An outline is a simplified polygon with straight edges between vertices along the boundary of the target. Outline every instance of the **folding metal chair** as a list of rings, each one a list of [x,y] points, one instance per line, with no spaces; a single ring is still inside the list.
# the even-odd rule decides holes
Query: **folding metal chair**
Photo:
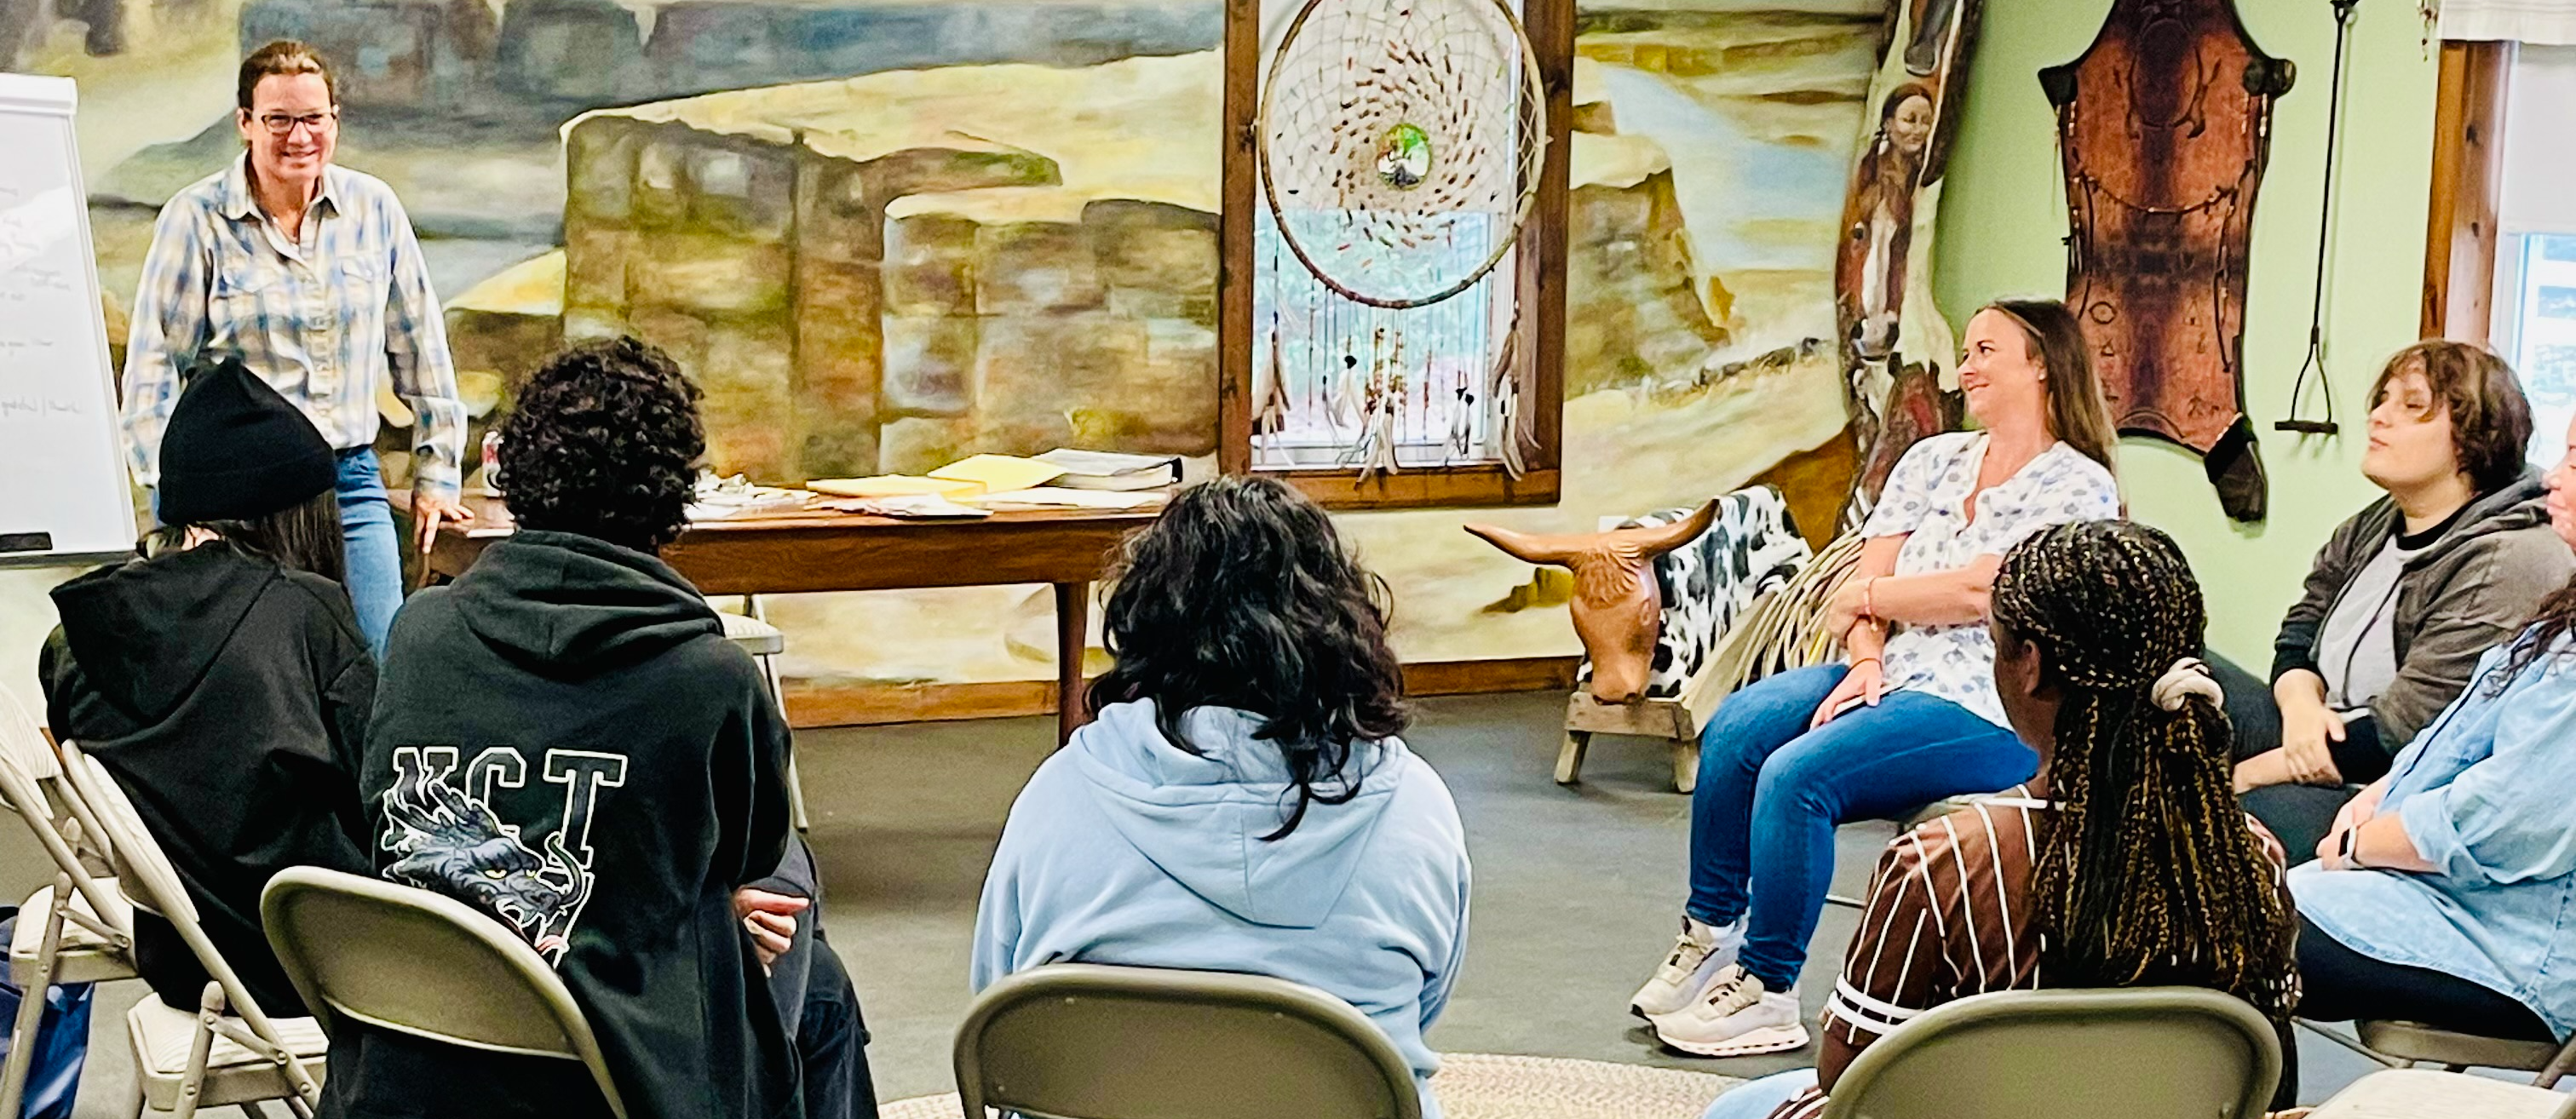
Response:
[[[2247,1003],[2219,992],[2189,986],[2114,989],[2013,991],[1979,995],[1936,1007],[1886,1034],[1851,1063],[1833,1089],[1823,1119],[1942,1119],[1979,1115],[2078,1115],[2093,1119],[2261,1119],[2283,1069],[2279,1040],[2271,1024]]]
[[[510,928],[459,901],[417,888],[317,867],[291,867],[275,875],[262,892],[262,926],[287,975],[326,1029],[337,1028],[337,1017],[450,1044],[488,1051],[574,1060],[587,1066],[614,1116],[627,1114],[588,1019],[554,969]]]
[[[1419,1119],[1421,1102],[1410,1068],[1382,1031],[1349,1004],[1321,990],[1267,976],[1082,964],[1056,964],[1011,975],[981,992],[959,1029],[953,1053],[965,1119],[984,1119],[987,1107],[1045,1116],[1119,1116],[1123,1119]]]
[[[759,664],[782,719],[786,718],[783,684],[774,659],[784,650],[784,633],[765,620],[765,610],[758,595],[746,595],[744,614],[719,613],[724,636],[753,657]],[[791,802],[791,822],[798,831],[810,830],[810,820],[801,787],[795,752],[791,742],[785,778]]]
[[[166,919],[211,978],[194,1015],[149,996],[137,1003],[126,1019],[136,1064],[139,1116],[146,1105],[188,1119],[200,1108],[281,1099],[301,1119],[311,1119],[328,1044],[319,1024],[311,1017],[273,1019],[261,1009],[203,931],[195,905],[173,867],[123,791],[100,763],[65,741],[62,750],[65,776],[106,828],[120,871],[119,882],[129,903]]]
[[[83,850],[104,857],[108,848],[90,811],[65,782],[57,755],[29,715],[5,689],[0,689],[0,799],[24,821],[56,866],[55,880],[22,905],[9,948],[9,978],[25,993],[12,1026],[7,1061],[0,1068],[0,1116],[18,1116],[49,986],[59,983],[97,982],[133,977],[131,914],[113,879],[94,874],[82,859]]]

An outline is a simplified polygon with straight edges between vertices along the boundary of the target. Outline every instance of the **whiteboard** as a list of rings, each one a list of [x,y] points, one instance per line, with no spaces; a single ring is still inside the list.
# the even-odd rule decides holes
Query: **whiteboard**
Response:
[[[76,93],[71,79],[0,73],[0,160],[0,566],[73,563],[132,553],[136,530],[73,123]]]

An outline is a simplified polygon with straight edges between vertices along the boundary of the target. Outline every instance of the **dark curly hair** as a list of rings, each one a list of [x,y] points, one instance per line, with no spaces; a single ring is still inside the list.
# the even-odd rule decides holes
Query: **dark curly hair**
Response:
[[[1312,803],[1344,804],[1359,793],[1360,779],[1344,772],[1354,743],[1394,736],[1409,723],[1398,662],[1386,639],[1385,585],[1347,553],[1325,512],[1289,486],[1267,478],[1225,476],[1181,491],[1155,523],[1129,538],[1113,565],[1103,641],[1115,664],[1088,689],[1089,710],[1140,699],[1154,700],[1159,730],[1174,747],[1196,754],[1181,725],[1189,709],[1212,706],[1242,710],[1263,717],[1255,736],[1280,748],[1295,786],[1296,802],[1268,841],[1292,834]]]
[[[575,345],[556,354],[530,378],[503,424],[498,464],[510,511],[521,527],[575,533],[649,552],[677,538],[684,525],[705,440],[696,405],[702,394],[663,350],[631,337]]]

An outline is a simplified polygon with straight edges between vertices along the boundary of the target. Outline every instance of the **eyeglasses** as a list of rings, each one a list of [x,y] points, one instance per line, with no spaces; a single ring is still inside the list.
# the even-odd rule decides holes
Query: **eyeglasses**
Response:
[[[294,115],[279,113],[270,113],[259,116],[257,120],[270,134],[281,137],[291,135],[299,126],[318,133],[336,124],[337,109],[323,112]]]

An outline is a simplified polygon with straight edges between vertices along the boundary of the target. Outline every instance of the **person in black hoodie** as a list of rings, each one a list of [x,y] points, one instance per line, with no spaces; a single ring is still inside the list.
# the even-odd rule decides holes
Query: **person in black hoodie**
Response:
[[[703,440],[694,388],[665,354],[632,338],[572,347],[533,375],[504,424],[498,463],[517,526],[451,585],[416,594],[393,627],[361,776],[382,876],[459,898],[508,923],[557,969],[595,1031],[631,1117],[788,1117],[874,1103],[846,1098],[864,1077],[863,1036],[846,972],[806,930],[801,962],[782,933],[805,901],[744,889],[776,871],[811,868],[791,836],[784,771],[790,734],[762,676],[696,589],[654,554],[682,530]],[[580,1065],[466,1049],[356,1024],[335,1034],[321,1113],[357,1117],[603,1115],[606,1102]],[[804,985],[783,1017],[769,965],[792,963]]]
[[[61,622],[38,657],[51,728],[97,758],[126,792],[191,894],[208,937],[264,1012],[288,1017],[307,1013],[260,930],[259,895],[272,874],[294,864],[367,872],[356,778],[376,671],[340,580],[343,562],[332,449],[306,417],[236,360],[196,366],[172,412],[163,442],[159,529],[144,541],[146,557],[87,573],[52,590]],[[136,914],[137,968],[165,1004],[196,1011],[209,976],[170,926],[152,913]]]

